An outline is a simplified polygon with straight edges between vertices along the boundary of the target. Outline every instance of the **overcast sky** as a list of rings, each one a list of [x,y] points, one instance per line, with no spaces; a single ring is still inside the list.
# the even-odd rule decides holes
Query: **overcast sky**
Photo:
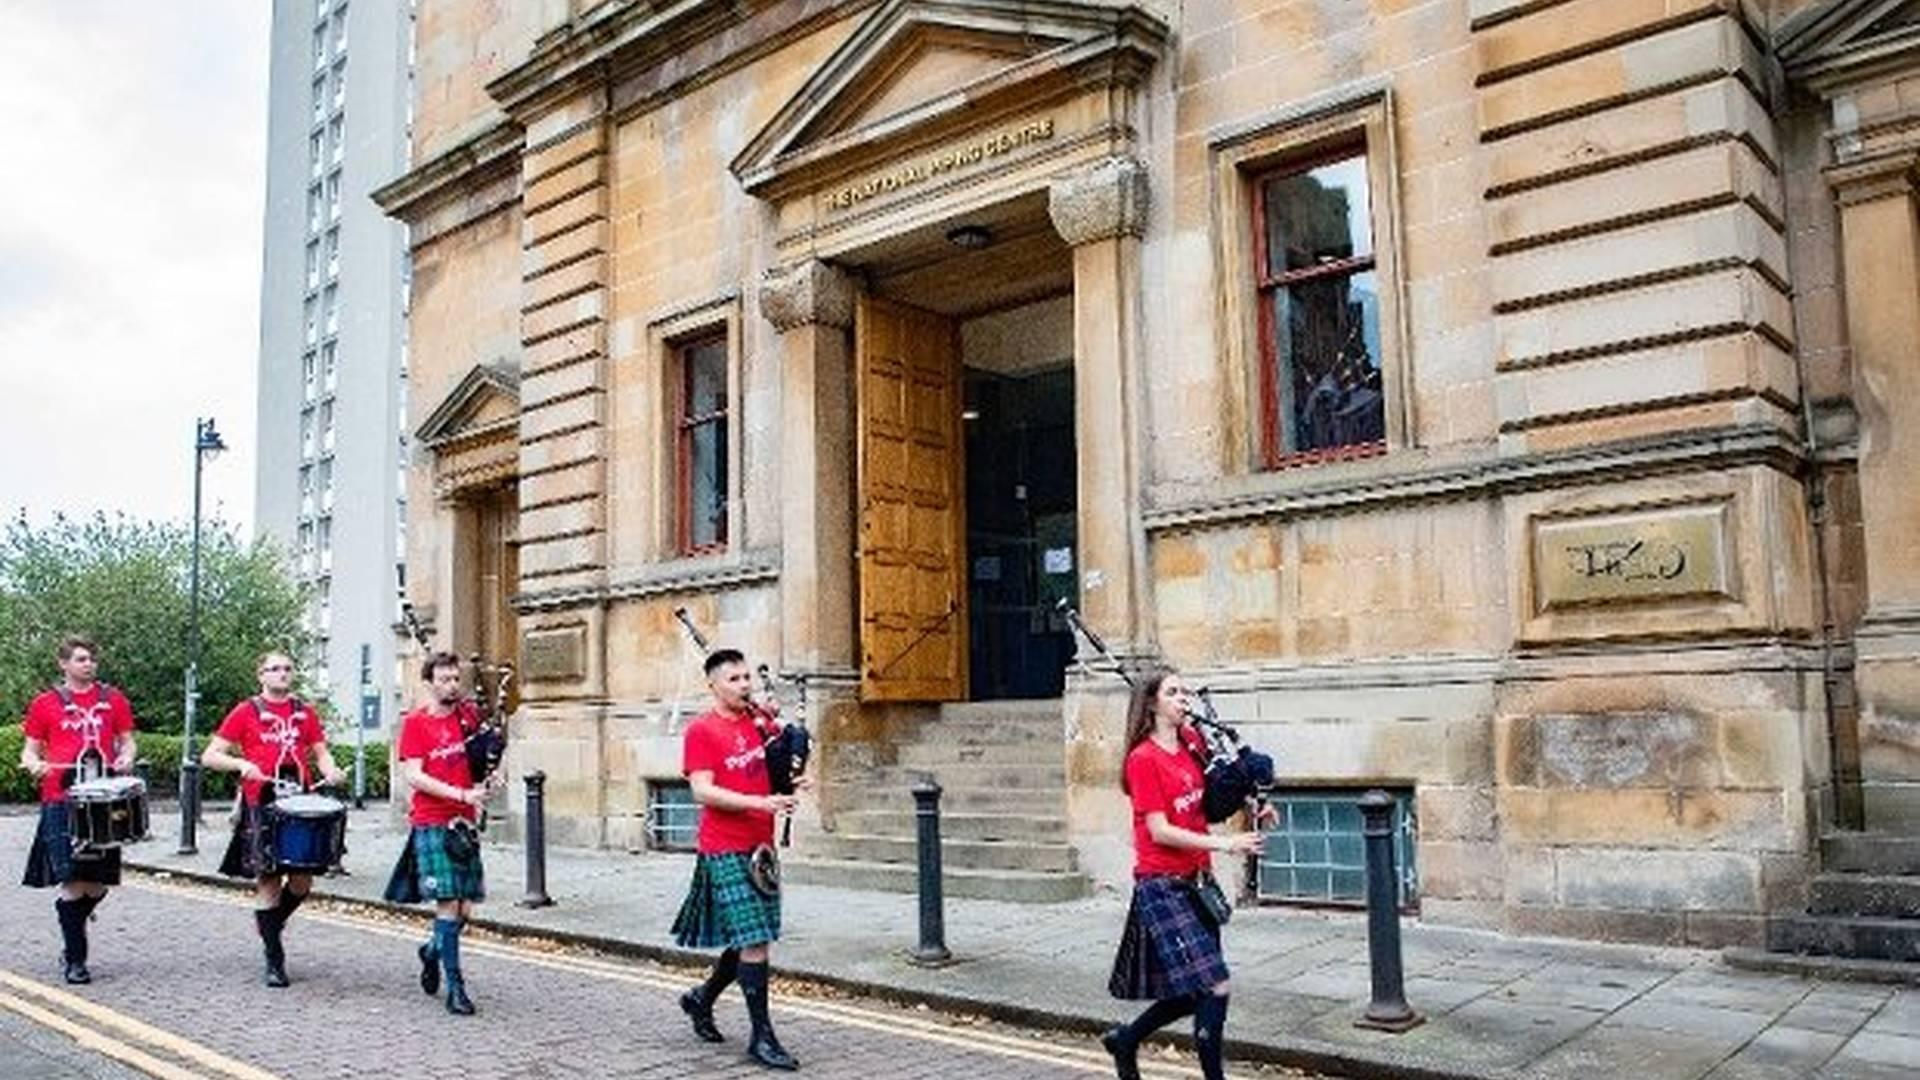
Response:
[[[270,0],[0,0],[0,514],[44,520],[55,512],[123,511],[142,518],[187,519],[191,510],[192,442],[195,416],[212,415],[231,450],[206,467],[207,511],[250,525],[269,32]]]

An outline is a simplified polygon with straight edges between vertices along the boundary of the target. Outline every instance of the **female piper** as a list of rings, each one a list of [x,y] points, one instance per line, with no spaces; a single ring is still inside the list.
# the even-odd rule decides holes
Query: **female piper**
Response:
[[[304,777],[306,759],[311,758],[327,784],[338,785],[346,778],[333,760],[317,712],[291,694],[295,666],[287,653],[267,652],[256,661],[260,693],[234,706],[209,742],[201,760],[207,768],[237,773],[241,777],[242,808],[220,869],[224,875],[255,881],[255,918],[264,953],[264,984],[275,989],[288,986],[282,935],[286,923],[308,895],[312,882],[311,873],[281,873],[269,848],[273,834],[265,826],[264,813],[274,794],[272,786],[282,765],[293,765]]]
[[[1222,951],[1219,925],[1205,912],[1198,892],[1208,885],[1212,852],[1243,856],[1261,851],[1260,833],[1210,834],[1203,809],[1204,774],[1187,732],[1187,692],[1177,673],[1161,670],[1147,673],[1135,687],[1129,706],[1122,790],[1131,798],[1135,849],[1135,889],[1108,988],[1116,998],[1153,1001],[1133,1022],[1110,1029],[1100,1040],[1112,1056],[1119,1080],[1139,1080],[1137,1049],[1145,1038],[1172,1021],[1192,1014],[1198,1055],[1205,1080],[1223,1080],[1223,1029],[1228,1008],[1229,978]]]

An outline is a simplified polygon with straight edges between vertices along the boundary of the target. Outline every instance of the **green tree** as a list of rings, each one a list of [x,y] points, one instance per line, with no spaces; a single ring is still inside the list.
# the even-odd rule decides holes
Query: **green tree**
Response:
[[[9,523],[0,539],[0,706],[18,718],[31,698],[58,677],[53,652],[61,635],[78,632],[94,639],[101,652],[100,677],[127,693],[143,730],[176,733],[182,729],[189,604],[190,526],[99,515],[82,521],[59,517],[37,528],[22,516]],[[217,521],[202,524],[200,694],[196,736],[203,737],[233,702],[257,690],[254,666],[257,654],[270,648],[304,653],[309,640],[303,626],[306,594],[290,577],[279,554],[264,541],[245,544],[232,526]]]

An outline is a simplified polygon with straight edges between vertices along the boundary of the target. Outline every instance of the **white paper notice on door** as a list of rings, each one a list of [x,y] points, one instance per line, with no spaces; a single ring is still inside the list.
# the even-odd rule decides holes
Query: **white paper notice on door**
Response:
[[[1071,573],[1073,569],[1073,553],[1070,547],[1047,548],[1043,555],[1043,568],[1045,573],[1052,574],[1064,574]]]

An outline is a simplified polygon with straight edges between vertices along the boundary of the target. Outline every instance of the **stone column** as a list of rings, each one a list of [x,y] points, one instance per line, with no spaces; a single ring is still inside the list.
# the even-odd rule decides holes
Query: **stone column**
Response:
[[[781,332],[781,459],[780,463],[782,662],[789,669],[852,668],[854,655],[853,475],[855,467],[852,361],[849,334],[853,321],[855,287],[842,271],[816,259],[768,271],[760,288],[761,314]]]
[[[1909,828],[1920,824],[1920,653],[1920,500],[1911,494],[1915,476],[1920,476],[1920,221],[1916,217],[1920,172],[1920,151],[1910,150],[1837,165],[1827,173],[1840,208],[1848,337],[1852,361],[1854,401],[1860,423],[1858,469],[1866,567],[1867,611],[1857,632],[1857,670],[1861,707],[1863,790],[1867,828]]]
[[[856,454],[853,367],[850,333],[854,321],[855,285],[842,270],[815,259],[768,270],[759,292],[760,312],[780,333],[781,364],[780,471],[781,556],[780,603],[782,669],[808,679],[808,723],[816,739],[814,776],[823,777],[836,746],[847,740],[846,726],[858,720],[858,678],[855,670],[857,569],[853,552]],[[803,845],[832,819],[832,784],[819,784],[812,799],[803,799],[797,828]]]
[[[1131,158],[1114,157],[1052,184],[1048,208],[1054,226],[1074,249],[1074,387],[1078,490],[1077,550],[1080,608],[1087,622],[1126,665],[1137,666],[1154,653],[1144,530],[1141,523],[1143,338],[1141,246],[1149,204],[1146,167]],[[1126,802],[1116,786],[1128,698],[1124,685],[1104,671],[1081,678],[1070,671],[1063,706],[1068,829],[1084,870],[1096,879],[1120,885],[1126,878],[1130,859],[1124,836],[1112,824],[1126,819]]]
[[[1141,384],[1143,377],[1141,246],[1149,205],[1146,168],[1133,158],[1114,157],[1052,184],[1048,209],[1054,226],[1074,249],[1074,366],[1075,432],[1078,460],[1078,567],[1081,610],[1087,621],[1124,658],[1151,652],[1152,622],[1149,608],[1144,532],[1141,520]]]

